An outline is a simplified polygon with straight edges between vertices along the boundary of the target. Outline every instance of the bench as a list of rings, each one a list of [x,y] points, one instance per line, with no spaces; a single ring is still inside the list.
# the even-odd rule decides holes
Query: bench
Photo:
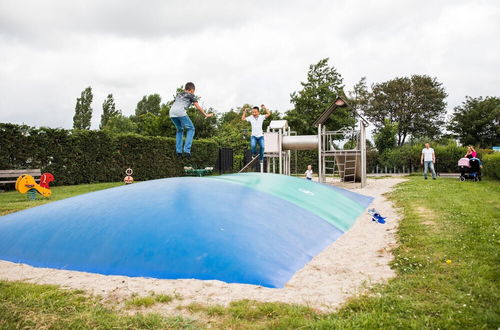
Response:
[[[17,178],[22,175],[25,174],[33,176],[36,179],[34,180],[38,182],[40,181],[41,171],[40,169],[21,169],[19,170],[0,170],[0,185],[5,184],[16,183]]]
[[[199,176],[199,177],[212,174],[213,172],[213,167],[207,167],[204,169],[195,169],[192,167],[184,167],[184,175],[189,176]]]

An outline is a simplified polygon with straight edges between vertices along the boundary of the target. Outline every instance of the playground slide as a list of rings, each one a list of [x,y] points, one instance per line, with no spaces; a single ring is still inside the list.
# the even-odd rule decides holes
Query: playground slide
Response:
[[[238,173],[242,173],[252,168],[259,160],[259,156],[254,156],[251,161],[246,164]]]
[[[317,150],[318,146],[318,135],[299,135],[297,136],[283,136],[283,143],[282,141],[283,150]]]

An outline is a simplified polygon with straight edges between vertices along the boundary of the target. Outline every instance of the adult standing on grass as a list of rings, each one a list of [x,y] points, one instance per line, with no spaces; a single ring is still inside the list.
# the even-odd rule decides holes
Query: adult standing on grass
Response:
[[[207,118],[213,116],[213,113],[206,113],[198,103],[198,98],[194,95],[195,89],[194,83],[188,82],[185,86],[185,90],[177,95],[169,113],[171,119],[176,128],[176,152],[178,156],[184,155],[189,158],[191,154],[191,146],[195,132],[195,128],[190,118],[187,114],[186,109],[193,105]],[[186,131],[186,138],[183,147],[183,134],[184,128]]]
[[[427,173],[429,168],[430,168],[432,175],[432,179],[436,181],[436,174],[434,169],[435,157],[435,153],[433,148],[430,148],[430,144],[429,143],[425,143],[425,148],[422,149],[421,160],[421,164],[424,165],[424,178],[427,179]]]
[[[248,108],[243,108],[242,119],[244,121],[251,122],[251,139],[250,141],[252,156],[255,156],[257,153],[256,149],[257,143],[259,146],[259,156],[261,171],[263,170],[264,144],[263,128],[262,128],[264,120],[270,116],[271,112],[262,103],[261,108],[266,111],[266,115],[261,115],[260,112],[259,107],[255,106],[251,109],[251,115],[247,117],[246,112]]]

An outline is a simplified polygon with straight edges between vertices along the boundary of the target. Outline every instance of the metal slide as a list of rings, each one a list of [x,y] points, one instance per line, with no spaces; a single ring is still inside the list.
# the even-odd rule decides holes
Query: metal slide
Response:
[[[238,173],[241,173],[247,171],[249,169],[259,161],[259,156],[257,155],[258,156],[254,156],[251,161],[244,166]]]

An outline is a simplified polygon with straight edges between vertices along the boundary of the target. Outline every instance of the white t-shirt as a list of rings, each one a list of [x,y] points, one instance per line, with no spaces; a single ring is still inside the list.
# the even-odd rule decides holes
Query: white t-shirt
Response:
[[[306,170],[305,174],[307,178],[312,178],[313,176],[313,170]]]
[[[433,157],[432,156],[434,152],[434,149],[432,148],[426,149],[428,148],[423,148],[422,150],[422,154],[424,154],[424,161],[433,161]]]
[[[265,115],[259,115],[257,118],[252,115],[247,117],[246,116],[245,120],[251,123],[252,130],[251,131],[251,135],[256,137],[260,137],[263,136],[263,128],[262,130],[263,123],[265,119]]]

